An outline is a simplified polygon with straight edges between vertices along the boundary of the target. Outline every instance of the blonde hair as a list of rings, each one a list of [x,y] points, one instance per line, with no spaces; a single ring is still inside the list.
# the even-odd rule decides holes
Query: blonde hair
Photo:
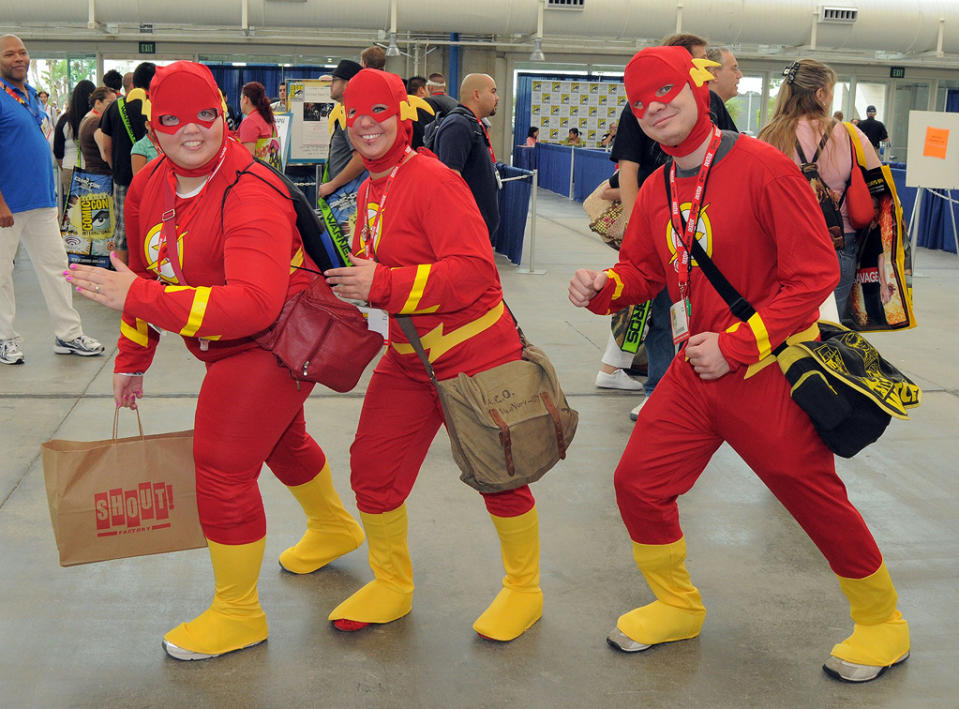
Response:
[[[819,124],[819,134],[831,135],[836,122],[827,112],[829,108],[822,105],[816,95],[817,89],[832,90],[837,80],[836,72],[827,65],[812,59],[803,58],[795,62],[783,72],[786,78],[780,89],[772,119],[759,133],[758,138],[772,145],[789,156],[793,156],[798,120],[805,119]]]

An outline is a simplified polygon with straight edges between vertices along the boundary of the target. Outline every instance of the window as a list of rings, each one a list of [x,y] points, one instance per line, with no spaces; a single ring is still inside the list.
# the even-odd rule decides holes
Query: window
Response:
[[[763,75],[744,75],[740,80],[738,87],[739,94],[726,102],[726,107],[740,132],[753,136],[757,135],[760,127],[763,80]]]

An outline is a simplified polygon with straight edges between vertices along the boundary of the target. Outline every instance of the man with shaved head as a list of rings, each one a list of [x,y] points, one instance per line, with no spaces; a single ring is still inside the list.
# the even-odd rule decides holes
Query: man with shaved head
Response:
[[[58,224],[52,156],[42,126],[45,115],[35,89],[26,82],[31,57],[22,41],[14,35],[0,36],[0,181],[0,363],[16,365],[24,362],[21,340],[14,327],[15,305],[13,282],[13,263],[20,241],[25,245],[36,274],[52,321],[55,337],[53,349],[56,354],[100,355],[103,351],[102,344],[82,333],[80,315],[73,306],[70,286],[61,276],[67,265],[67,257]]]
[[[495,232],[499,224],[498,201],[499,178],[495,166],[495,158],[488,131],[483,119],[494,115],[499,99],[495,81],[488,74],[469,74],[463,80],[460,90],[460,105],[449,112],[437,129],[432,148],[442,162],[462,176],[469,187],[491,235]]]

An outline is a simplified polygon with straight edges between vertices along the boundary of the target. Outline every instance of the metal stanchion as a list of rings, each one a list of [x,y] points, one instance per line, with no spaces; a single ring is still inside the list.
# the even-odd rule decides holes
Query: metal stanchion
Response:
[[[538,169],[534,169],[531,176],[532,180],[530,199],[529,237],[529,252],[528,265],[524,268],[521,264],[517,271],[518,273],[530,275],[544,275],[546,270],[534,270],[535,238],[536,234],[538,179]]]

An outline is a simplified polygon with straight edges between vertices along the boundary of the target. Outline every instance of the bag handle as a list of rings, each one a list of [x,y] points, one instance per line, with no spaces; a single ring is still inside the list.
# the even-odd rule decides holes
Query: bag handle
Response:
[[[112,440],[116,441],[118,437],[118,420],[121,407],[116,407],[113,423],[112,434]],[[139,436],[141,439],[145,438],[139,411],[138,409],[133,409],[136,414],[139,431]]]

